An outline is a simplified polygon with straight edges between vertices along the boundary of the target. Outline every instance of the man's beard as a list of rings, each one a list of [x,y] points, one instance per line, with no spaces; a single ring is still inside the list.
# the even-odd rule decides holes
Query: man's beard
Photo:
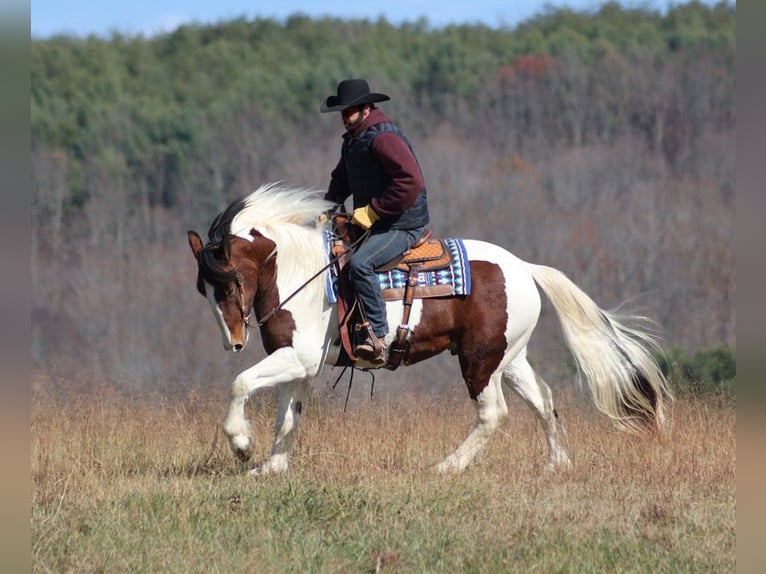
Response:
[[[344,125],[346,129],[348,132],[352,132],[356,130],[362,123],[364,120],[363,116],[360,115],[359,119],[353,123],[344,121]]]

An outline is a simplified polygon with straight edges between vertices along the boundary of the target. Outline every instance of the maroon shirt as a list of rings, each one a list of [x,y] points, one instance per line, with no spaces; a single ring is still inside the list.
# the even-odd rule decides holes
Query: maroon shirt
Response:
[[[382,132],[374,140],[370,150],[380,161],[384,169],[391,177],[391,184],[382,194],[372,199],[371,204],[375,212],[383,218],[398,215],[413,205],[418,195],[425,187],[423,176],[416,159],[406,142],[396,134],[388,132]],[[342,203],[353,192],[350,188],[344,160],[342,158],[331,173],[331,180],[325,198],[336,203]],[[385,122],[393,123],[382,110],[375,108],[355,131],[350,134],[352,138],[366,131],[370,126]]]

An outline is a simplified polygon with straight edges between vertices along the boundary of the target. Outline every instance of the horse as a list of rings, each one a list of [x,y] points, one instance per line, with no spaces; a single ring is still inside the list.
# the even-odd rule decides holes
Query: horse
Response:
[[[553,470],[572,467],[565,429],[554,406],[550,387],[533,369],[527,359],[527,347],[541,313],[541,290],[556,311],[567,345],[595,406],[622,431],[661,433],[668,423],[667,408],[673,399],[668,383],[654,357],[659,349],[655,336],[641,315],[603,310],[562,272],[551,267],[525,262],[500,246],[466,238],[465,245],[472,282],[470,295],[412,300],[409,331],[403,365],[411,365],[447,351],[457,356],[461,373],[475,410],[475,420],[465,439],[435,467],[440,472],[461,472],[477,457],[508,412],[503,385],[519,395],[539,419],[546,436],[549,457],[544,467]],[[272,182],[231,203],[213,219],[205,244],[198,233],[189,230],[187,239],[197,263],[197,290],[208,300],[227,351],[241,352],[249,341],[249,328],[258,326],[266,357],[237,375],[232,383],[228,411],[222,426],[232,450],[241,461],[251,460],[253,447],[244,408],[249,397],[259,389],[278,387],[276,424],[270,456],[261,464],[252,465],[252,474],[283,473],[289,469],[290,457],[312,381],[324,366],[343,363],[337,305],[329,300],[325,279],[330,270],[326,234],[330,225],[325,214],[334,207],[317,191]],[[390,347],[404,306],[401,301],[386,302],[390,330],[385,342]],[[359,360],[353,366],[361,368],[379,368]]]

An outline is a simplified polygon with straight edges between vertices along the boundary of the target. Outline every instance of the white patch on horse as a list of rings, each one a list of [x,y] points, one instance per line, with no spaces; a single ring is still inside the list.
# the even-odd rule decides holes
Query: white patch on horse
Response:
[[[505,281],[506,307],[507,318],[505,336],[506,341],[513,342],[513,346],[519,352],[525,348],[536,326],[541,308],[541,302],[540,295],[527,263],[506,250],[496,245],[478,240],[463,240],[469,261],[484,261],[498,265],[502,272],[504,277],[514,279]],[[513,349],[507,348],[507,352]]]
[[[213,314],[222,336],[223,347],[228,351],[234,349],[231,340],[231,333],[224,319],[223,313],[218,303],[215,299],[214,292],[214,286],[205,281],[204,284],[206,297],[211,307]],[[246,332],[246,338],[248,335]]]
[[[248,231],[246,232],[242,230],[238,231],[240,232],[234,233],[232,234],[238,237],[244,239],[252,243],[254,240],[254,236]]]

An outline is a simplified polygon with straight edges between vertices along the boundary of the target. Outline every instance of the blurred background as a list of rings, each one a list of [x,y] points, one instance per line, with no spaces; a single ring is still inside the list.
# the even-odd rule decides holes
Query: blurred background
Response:
[[[736,3],[716,3],[527,5],[525,14],[469,3],[423,6],[423,12],[386,12],[387,7],[357,4],[351,13],[238,11],[225,1],[213,16],[180,14],[172,19],[156,5],[145,21],[120,19],[119,4],[99,9],[107,16],[94,22],[86,3],[59,17],[42,1],[32,8],[31,75],[32,217],[31,273],[33,380],[112,386],[129,393],[186,393],[199,387],[225,391],[236,374],[263,356],[256,333],[244,354],[225,354],[207,303],[195,290],[196,265],[185,239],[188,228],[205,234],[214,216],[232,200],[272,180],[324,190],[340,152],[342,128],[338,114],[319,114],[319,104],[344,77],[367,77],[373,90],[392,96],[381,107],[405,130],[417,153],[427,181],[434,234],[475,238],[500,244],[523,259],[560,268],[605,309],[627,302],[660,322],[668,362],[688,369],[732,367],[735,344]],[[533,366],[555,386],[575,373],[551,309],[546,305],[530,349]],[[446,356],[412,368],[378,375],[378,380],[431,392],[464,393],[455,358]],[[328,386],[339,373],[326,370],[319,385]],[[145,3],[133,4],[134,19]]]

